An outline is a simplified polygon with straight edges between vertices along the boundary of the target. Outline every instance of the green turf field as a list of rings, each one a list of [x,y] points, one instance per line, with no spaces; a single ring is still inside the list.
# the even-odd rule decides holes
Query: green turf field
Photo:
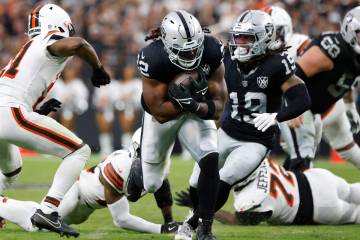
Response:
[[[309,226],[305,227],[295,226],[270,226],[266,225],[246,227],[238,226],[226,226],[216,222],[214,227],[214,231],[220,240],[251,239],[256,239],[263,240],[267,239],[276,240],[317,239],[321,240],[360,239],[360,226]],[[48,157],[28,157],[24,161],[23,173],[13,188],[5,193],[7,196],[18,199],[40,201],[47,191],[59,161]],[[147,239],[173,239],[172,235],[161,235],[141,234],[120,229],[114,226],[107,209],[103,209],[95,212],[86,223],[74,227],[81,232],[80,239],[99,239],[103,240],[107,239],[111,240],[118,239],[134,240]],[[173,192],[187,188],[187,180],[191,172],[193,161],[182,161],[177,158],[173,159],[170,177]],[[161,223],[162,219],[161,214],[157,208],[152,196],[148,195],[136,203],[131,205],[131,212],[148,220]],[[6,229],[0,231],[0,240],[33,239],[41,239],[45,240],[58,239],[58,235],[51,233],[26,233],[15,225],[8,223]],[[358,170],[348,164],[336,165],[332,165],[324,161],[316,163],[316,166],[327,168],[351,182],[360,181],[360,176]],[[181,221],[187,213],[186,209],[174,206],[174,215],[175,219]],[[230,199],[226,206],[227,209],[232,209],[232,199]],[[95,165],[97,157],[93,157],[92,161],[87,165]]]

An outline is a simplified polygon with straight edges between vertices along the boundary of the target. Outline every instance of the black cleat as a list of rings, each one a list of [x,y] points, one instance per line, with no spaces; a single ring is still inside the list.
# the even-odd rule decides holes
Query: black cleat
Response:
[[[62,221],[57,212],[53,212],[50,214],[46,214],[41,211],[43,210],[38,209],[37,210],[31,218],[31,220],[32,224],[40,229],[46,229],[50,231],[58,233],[62,236],[70,237],[72,236],[76,238],[80,235],[77,231],[72,228]]]
[[[142,171],[140,159],[137,159],[133,161],[128,178],[126,186],[127,199],[131,202],[135,202],[141,197],[143,190],[143,186]]]
[[[199,219],[199,224],[197,229],[196,230],[196,236],[198,240],[216,240],[216,237],[212,234],[211,230],[212,226],[212,220],[209,220]]]

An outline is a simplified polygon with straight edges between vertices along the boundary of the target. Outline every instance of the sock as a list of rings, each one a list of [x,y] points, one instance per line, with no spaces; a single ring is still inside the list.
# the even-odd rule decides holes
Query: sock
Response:
[[[217,198],[219,181],[218,160],[218,153],[211,153],[200,160],[199,165],[201,169],[198,182],[198,192],[199,200],[198,213],[200,218],[205,219],[211,219],[213,218],[216,199]]]
[[[165,179],[162,185],[154,194],[155,199],[157,203],[157,206],[161,209],[165,223],[171,222],[173,221],[172,210],[171,206],[173,205],[173,200],[171,192],[170,185],[168,179]]]
[[[221,209],[225,204],[229,196],[231,189],[231,185],[221,180],[220,181],[218,195],[216,204],[215,208],[215,212]]]
[[[41,210],[46,214],[56,211],[58,206],[63,198],[65,194],[76,181],[90,156],[91,151],[88,145],[81,146],[81,148],[64,158],[61,164],[56,172],[52,185],[47,195],[41,204]]]
[[[111,133],[101,133],[99,137],[100,146],[101,150],[101,153],[104,157],[107,156],[112,153],[113,149],[112,144],[112,138],[110,134]]]
[[[121,144],[123,148],[129,148],[131,143],[132,134],[130,133],[122,133],[121,140]]]
[[[36,231],[37,229],[33,227],[33,226],[30,219],[31,217],[39,206],[39,204],[35,202],[29,201],[19,201],[0,196],[0,217],[4,218],[6,220],[18,225],[27,231]]]
[[[198,197],[199,199],[198,195],[198,191],[197,188],[195,188],[191,186],[190,185],[189,191],[190,197],[193,204],[193,208],[194,210],[198,209],[198,203],[199,205]]]
[[[342,151],[338,151],[338,152],[342,158],[349,161],[353,164],[358,168],[360,168],[360,149],[358,145],[356,144],[354,144],[350,149]]]

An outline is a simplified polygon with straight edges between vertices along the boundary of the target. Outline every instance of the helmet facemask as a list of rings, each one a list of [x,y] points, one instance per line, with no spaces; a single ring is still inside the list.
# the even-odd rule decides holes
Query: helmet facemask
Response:
[[[195,40],[188,42],[185,43],[184,46],[180,46],[176,45],[170,46],[164,41],[163,41],[165,48],[165,49],[169,56],[169,60],[175,65],[184,70],[192,70],[198,67],[201,61],[202,56],[204,47],[203,40],[205,39],[201,38],[197,43]]]
[[[231,36],[232,38],[229,44],[229,48],[231,53],[232,60],[237,60],[241,62],[243,62],[247,61],[251,59],[253,55],[253,50],[256,39],[255,35],[248,32],[244,33],[238,32],[231,32]]]

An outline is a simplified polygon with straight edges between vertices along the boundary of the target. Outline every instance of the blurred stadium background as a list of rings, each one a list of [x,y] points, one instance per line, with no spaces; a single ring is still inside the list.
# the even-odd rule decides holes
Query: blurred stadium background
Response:
[[[286,0],[282,1],[260,0],[127,0],[63,0],[61,1],[51,1],[60,5],[69,12],[78,35],[82,36],[86,39],[95,47],[107,69],[112,73],[112,78],[116,81],[136,81],[138,77],[136,67],[137,51],[145,45],[144,37],[150,29],[158,26],[162,17],[170,10],[178,8],[187,10],[195,15],[200,21],[203,26],[208,26],[214,34],[226,41],[226,32],[242,10],[258,8],[273,4],[280,5],[288,10],[293,19],[294,31],[314,36],[321,32],[337,30],[344,13],[359,3],[355,0]],[[76,133],[90,145],[95,152],[100,150],[99,141],[99,131],[109,131],[113,136],[113,144],[115,148],[121,147],[121,136],[124,131],[131,131],[140,124],[141,112],[135,111],[129,121],[123,120],[124,108],[118,103],[112,111],[102,116],[95,116],[102,111],[101,106],[94,104],[93,98],[94,93],[89,80],[91,72],[90,68],[76,59],[71,64],[71,77],[62,76],[65,78],[78,78],[84,82],[89,91],[84,109],[69,115],[65,113],[56,116],[59,121],[65,122],[74,115],[75,123],[70,122],[65,125],[75,129]],[[0,66],[5,66],[9,60],[27,40],[26,32],[28,15],[36,4],[40,2],[35,0],[0,0]],[[125,100],[130,96],[123,96],[122,92],[111,91],[112,98]],[[329,150],[323,143],[320,148],[322,154],[328,154]],[[108,120],[110,114],[110,120],[114,115],[114,124],[97,124]],[[102,99],[99,101],[105,104],[110,99]]]

